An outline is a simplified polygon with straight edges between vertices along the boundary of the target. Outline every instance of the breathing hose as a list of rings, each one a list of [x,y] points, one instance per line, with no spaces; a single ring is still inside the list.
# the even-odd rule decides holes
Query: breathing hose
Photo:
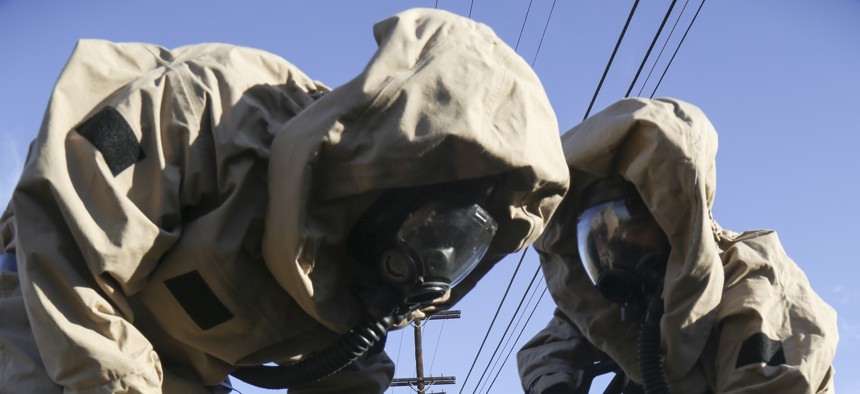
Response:
[[[640,327],[638,338],[637,349],[640,372],[643,383],[643,387],[646,394],[669,394],[668,387],[666,382],[662,359],[661,358],[661,342],[660,321],[663,314],[663,305],[661,297],[652,297],[649,302],[647,315]]]
[[[383,338],[396,321],[394,316],[388,316],[378,319],[371,319],[359,324],[330,347],[320,352],[311,354],[307,358],[295,363],[281,366],[254,366],[240,367],[233,371],[231,375],[245,382],[258,387],[270,389],[285,389],[294,388],[316,382],[339,371],[364,355]]]

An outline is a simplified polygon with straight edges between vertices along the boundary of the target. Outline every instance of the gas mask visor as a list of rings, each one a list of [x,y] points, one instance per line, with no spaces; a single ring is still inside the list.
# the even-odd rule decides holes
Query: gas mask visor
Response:
[[[445,200],[430,202],[410,214],[397,231],[396,238],[397,247],[384,252],[381,268],[384,278],[401,289],[406,304],[419,304],[429,302],[442,296],[451,288],[464,279],[475,267],[487,251],[498,227],[496,221],[482,208],[477,204],[464,204],[454,201]]]
[[[655,293],[662,279],[668,255],[668,241],[665,235],[638,195],[634,197],[626,192],[627,196],[594,203],[583,211],[577,223],[577,235],[578,249],[584,267],[591,281],[608,300],[620,304],[625,304]]]

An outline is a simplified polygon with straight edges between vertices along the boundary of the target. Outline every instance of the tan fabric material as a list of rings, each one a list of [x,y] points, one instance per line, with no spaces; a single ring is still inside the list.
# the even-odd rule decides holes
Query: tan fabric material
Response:
[[[269,200],[279,202],[271,205],[266,219],[263,252],[267,266],[278,281],[306,311],[333,330],[342,331],[354,325],[358,309],[349,293],[348,279],[334,274],[347,259],[330,255],[362,211],[379,190],[481,178],[495,177],[496,193],[487,210],[500,225],[490,251],[475,273],[456,289],[450,302],[456,302],[499,257],[529,245],[542,231],[567,188],[568,177],[564,167],[555,117],[540,83],[526,62],[484,25],[445,12],[413,9],[378,23],[373,30],[380,49],[359,76],[326,95],[287,124],[273,141],[269,177]]]
[[[159,392],[175,376],[204,385],[217,385],[234,366],[295,359],[331,344],[338,335],[356,324],[363,308],[351,292],[353,278],[347,273],[354,262],[346,255],[341,241],[355,220],[385,189],[475,179],[492,179],[496,190],[487,208],[500,225],[490,253],[466,283],[473,283],[502,256],[532,242],[541,232],[566,191],[568,182],[555,116],[533,70],[485,26],[442,11],[411,10],[382,21],[373,29],[380,48],[360,76],[332,92],[284,60],[259,50],[219,44],[204,44],[169,50],[154,45],[86,40],[79,43],[55,86],[41,129],[0,229],[5,250],[17,250],[24,301],[35,339],[49,377],[70,392]],[[205,330],[193,321],[165,282],[195,271],[215,296],[210,305],[223,304],[231,318]],[[80,127],[110,106],[128,125],[143,155],[96,147]],[[362,377],[329,380],[350,392],[373,391],[391,381],[391,365],[365,367]],[[105,139],[120,138],[117,127],[101,131]],[[468,284],[448,301],[452,303],[468,290]],[[117,158],[131,160],[117,170]]]
[[[774,232],[764,231],[737,234],[720,229],[710,213],[716,187],[715,164],[717,134],[703,113],[695,106],[674,99],[626,99],[612,105],[566,133],[562,139],[572,178],[571,191],[553,222],[536,244],[551,294],[561,310],[592,344],[615,359],[635,381],[640,381],[636,357],[636,333],[620,322],[619,309],[606,301],[591,284],[581,264],[576,245],[576,220],[580,211],[578,198],[584,187],[598,177],[618,173],[635,184],[648,207],[670,239],[671,247],[663,296],[666,313],[661,324],[667,379],[676,392],[825,392],[833,386],[831,365],[838,339],[835,311],[813,292],[801,270],[785,254]],[[735,368],[741,343],[755,333],[763,333],[784,345],[786,364],[769,368],[759,364]],[[553,346],[571,347],[571,340],[551,343],[536,343],[521,350],[520,357],[550,368],[553,363],[564,364],[564,360],[540,356],[562,351]],[[540,377],[527,372],[540,369],[536,366],[522,367],[524,384]]]
[[[47,374],[36,346],[25,310],[24,299],[20,291],[18,275],[12,272],[0,270],[0,384],[0,394],[37,393],[43,394],[62,393],[62,387],[53,382]]]
[[[517,362],[519,375],[523,378],[521,382],[526,393],[542,393],[546,389],[557,383],[564,382],[573,387],[578,387],[582,382],[582,373],[584,368],[598,361],[608,360],[609,358],[588,341],[580,332],[573,322],[560,310],[556,309],[552,318],[545,328],[523,345],[523,349],[517,353]],[[558,362],[547,362],[547,360],[564,360],[563,364]],[[538,351],[528,350],[538,348]]]

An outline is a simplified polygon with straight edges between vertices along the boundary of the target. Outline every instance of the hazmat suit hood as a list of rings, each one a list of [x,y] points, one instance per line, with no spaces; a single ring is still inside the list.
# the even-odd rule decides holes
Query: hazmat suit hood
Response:
[[[541,84],[527,63],[483,24],[442,11],[415,8],[377,23],[373,32],[379,48],[364,70],[352,80],[322,97],[284,125],[273,140],[268,175],[269,191],[263,250],[266,265],[276,279],[308,314],[335,331],[346,332],[361,316],[363,307],[352,291],[356,278],[349,274],[351,267],[359,263],[345,253],[346,236],[357,219],[386,190],[491,178],[494,190],[485,208],[500,225],[487,254],[473,273],[454,289],[448,302],[456,302],[500,257],[529,245],[543,230],[567,190],[568,177],[559,140],[556,119]]]
[[[572,175],[571,191],[553,223],[536,243],[550,291],[561,309],[574,321],[590,341],[607,353],[640,382],[635,354],[636,332],[630,329],[632,323],[622,323],[618,306],[607,301],[591,283],[581,263],[576,242],[577,218],[582,211],[579,199],[583,189],[597,178],[619,174],[634,184],[657,222],[667,235],[671,246],[662,293],[665,311],[661,324],[667,378],[672,381],[686,374],[695,364],[704,347],[716,318],[716,308],[721,298],[724,276],[717,243],[721,232],[711,213],[716,184],[715,165],[717,138],[714,128],[699,108],[679,100],[669,99],[646,100],[637,98],[619,101],[570,130],[562,138],[567,161]]]

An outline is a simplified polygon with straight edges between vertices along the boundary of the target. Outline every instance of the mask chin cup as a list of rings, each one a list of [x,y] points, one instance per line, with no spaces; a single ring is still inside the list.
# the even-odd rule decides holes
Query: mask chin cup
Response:
[[[425,282],[413,288],[405,295],[404,302],[408,305],[416,305],[427,304],[445,295],[450,287],[448,283],[436,281],[438,282]]]
[[[637,293],[637,281],[635,276],[630,272],[618,269],[611,269],[601,273],[597,282],[597,288],[603,296],[611,302],[620,304],[624,304],[633,300]]]

